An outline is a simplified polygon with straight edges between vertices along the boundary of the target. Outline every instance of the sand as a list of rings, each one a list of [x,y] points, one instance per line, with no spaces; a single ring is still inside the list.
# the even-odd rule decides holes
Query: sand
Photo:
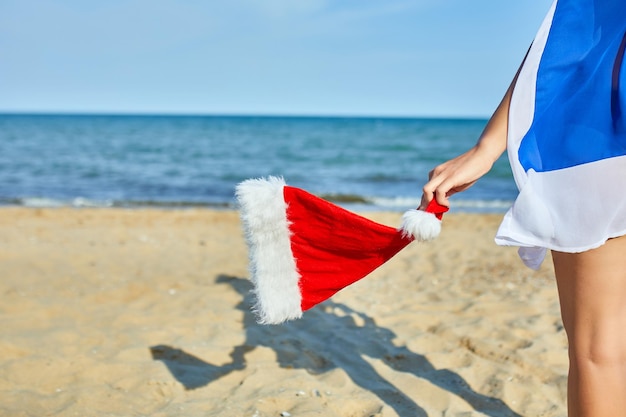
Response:
[[[501,215],[447,214],[439,240],[426,244],[413,243],[372,274],[344,290],[325,303],[305,313],[304,318],[281,326],[258,326],[250,310],[247,252],[236,211],[190,210],[46,209],[4,208],[0,212],[0,416],[244,416],[248,417],[291,416],[359,417],[382,416],[566,416],[567,347],[560,318],[551,262],[547,261],[538,273],[528,269],[518,260],[515,248],[496,247],[493,240]],[[400,213],[364,213],[368,217],[387,225],[399,225]]]

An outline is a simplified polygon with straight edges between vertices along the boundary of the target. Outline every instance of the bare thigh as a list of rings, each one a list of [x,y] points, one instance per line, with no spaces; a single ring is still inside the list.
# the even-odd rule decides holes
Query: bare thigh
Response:
[[[601,359],[606,353],[613,357],[619,350],[626,356],[626,236],[609,240],[599,248],[581,253],[573,253],[553,252],[553,256],[564,324],[570,343],[583,354]]]

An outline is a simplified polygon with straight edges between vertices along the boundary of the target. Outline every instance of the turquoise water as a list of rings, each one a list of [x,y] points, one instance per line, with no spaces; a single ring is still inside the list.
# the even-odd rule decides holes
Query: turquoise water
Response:
[[[96,115],[0,115],[0,204],[34,206],[152,206],[175,207],[200,206],[233,207],[234,186],[243,179],[273,175],[283,176],[290,185],[297,186],[353,209],[402,210],[416,206],[429,171],[437,164],[462,152],[474,144],[487,120],[383,118],[218,116],[118,116]],[[507,160],[504,156],[496,164],[493,170],[468,191],[454,197],[453,210],[500,212],[506,210],[517,193]]]

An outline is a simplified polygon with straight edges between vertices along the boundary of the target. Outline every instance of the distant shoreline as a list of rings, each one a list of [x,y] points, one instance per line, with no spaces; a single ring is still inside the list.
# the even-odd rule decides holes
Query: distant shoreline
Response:
[[[237,210],[236,202],[205,202],[183,201],[95,201],[80,197],[66,200],[57,200],[49,198],[0,198],[0,209],[5,207],[42,209],[67,208],[81,209],[85,208],[104,209],[156,209],[173,210],[182,209]],[[419,201],[416,199],[410,202],[404,200],[406,204],[381,205],[356,196],[322,196],[320,197],[348,210],[367,212],[384,212],[397,213],[419,206]],[[452,202],[451,213],[504,214],[512,204],[512,201],[498,200],[490,201],[468,200],[460,200]]]

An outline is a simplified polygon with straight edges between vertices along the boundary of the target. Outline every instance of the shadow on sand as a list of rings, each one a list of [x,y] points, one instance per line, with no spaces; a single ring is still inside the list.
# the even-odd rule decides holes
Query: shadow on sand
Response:
[[[500,400],[475,392],[460,375],[446,369],[435,369],[425,356],[411,351],[404,346],[398,347],[391,342],[396,336],[391,330],[378,326],[372,318],[361,312],[357,312],[342,304],[326,301],[323,306],[308,311],[302,319],[276,326],[258,325],[249,308],[252,304],[251,283],[246,279],[221,275],[216,278],[217,283],[231,286],[243,297],[237,308],[244,312],[245,342],[233,348],[229,356],[233,359],[228,364],[217,366],[174,347],[163,345],[150,347],[153,359],[162,361],[177,380],[189,390],[204,386],[232,372],[246,367],[246,353],[261,345],[270,348],[275,352],[278,363],[284,368],[304,369],[313,374],[320,374],[336,368],[342,368],[355,384],[371,392],[400,415],[427,417],[426,411],[381,375],[365,360],[364,356],[380,360],[394,370],[408,373],[425,380],[463,399],[476,411],[494,417],[521,417]],[[354,317],[359,319],[358,325]]]

